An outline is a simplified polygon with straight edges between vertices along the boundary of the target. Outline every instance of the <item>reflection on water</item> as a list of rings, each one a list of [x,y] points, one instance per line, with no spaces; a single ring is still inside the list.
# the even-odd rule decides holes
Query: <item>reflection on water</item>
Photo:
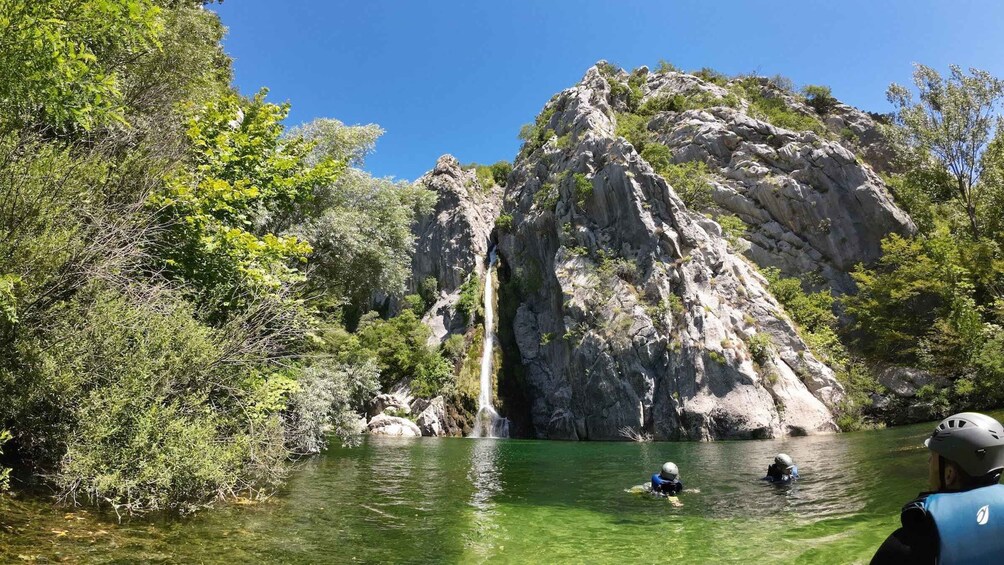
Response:
[[[466,537],[466,544],[476,561],[480,561],[489,557],[498,544],[500,535],[497,519],[498,511],[493,499],[504,487],[503,478],[504,474],[499,455],[500,439],[478,439],[471,441],[470,464],[468,476],[473,488],[469,504],[473,508],[470,530]]]
[[[0,562],[45,558],[87,563],[148,561],[226,563],[234,562],[299,563],[334,562],[628,562],[678,559],[688,562],[743,562],[765,559],[826,563],[866,562],[883,538],[898,525],[898,509],[924,487],[927,461],[921,444],[930,424],[890,430],[770,441],[700,443],[582,443],[480,439],[367,437],[359,448],[349,449],[334,445],[328,453],[300,464],[285,491],[264,505],[225,507],[190,518],[118,523],[94,512],[60,509],[42,500],[0,500]],[[684,507],[676,508],[662,500],[625,494],[624,489],[644,482],[666,461],[676,461],[689,491],[679,495]],[[760,480],[777,451],[793,455],[802,476],[795,484],[778,487]]]

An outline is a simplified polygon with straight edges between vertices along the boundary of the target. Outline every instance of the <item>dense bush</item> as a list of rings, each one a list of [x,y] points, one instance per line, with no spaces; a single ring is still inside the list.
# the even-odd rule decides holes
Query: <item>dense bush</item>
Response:
[[[830,88],[826,86],[814,85],[808,85],[801,89],[807,104],[813,108],[818,114],[825,115],[834,109],[838,102],[832,95]]]
[[[699,160],[671,165],[658,171],[666,180],[689,209],[696,211],[705,211],[711,208],[714,204],[708,169],[705,163]]]

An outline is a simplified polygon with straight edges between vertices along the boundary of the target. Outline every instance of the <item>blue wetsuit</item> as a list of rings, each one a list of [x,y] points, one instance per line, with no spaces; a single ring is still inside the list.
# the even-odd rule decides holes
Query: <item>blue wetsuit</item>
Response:
[[[994,485],[961,492],[924,493],[904,507],[901,516],[902,527],[889,536],[875,554],[871,562],[876,565],[899,563],[922,564],[928,563],[951,564],[956,563],[987,564],[1004,562],[1004,485]]]
[[[787,476],[784,475],[781,469],[772,464],[768,468],[766,476],[761,479],[773,483],[786,483],[791,481],[791,480],[799,478],[797,466],[793,466],[791,470],[791,474]]]
[[[662,478],[658,472],[651,477],[651,491],[655,493],[660,493],[673,496],[683,490],[683,483],[677,479],[667,480]]]

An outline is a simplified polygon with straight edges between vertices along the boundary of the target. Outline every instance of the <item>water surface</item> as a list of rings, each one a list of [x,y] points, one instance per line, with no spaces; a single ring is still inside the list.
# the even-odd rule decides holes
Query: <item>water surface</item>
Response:
[[[778,440],[705,443],[583,443],[488,439],[367,437],[357,449],[334,446],[325,454],[301,464],[282,493],[260,506],[225,506],[190,518],[124,521],[87,509],[58,507],[43,499],[0,499],[0,561],[59,560],[88,563],[174,562],[234,563],[404,562],[519,563],[588,562],[751,562],[767,560],[807,563],[867,562],[883,539],[898,526],[899,508],[925,486],[926,452],[921,443],[933,427],[932,423],[884,430]],[[669,459],[679,464],[685,487],[701,491],[680,494],[681,508],[662,500],[627,494],[624,489],[643,483]],[[778,487],[757,480],[779,450],[793,455],[803,477],[792,487]]]

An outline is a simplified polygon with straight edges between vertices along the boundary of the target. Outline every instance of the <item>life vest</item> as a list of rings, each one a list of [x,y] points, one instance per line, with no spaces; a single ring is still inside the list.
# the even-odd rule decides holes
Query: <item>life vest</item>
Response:
[[[924,509],[933,519],[939,534],[939,564],[959,564],[1004,563],[1004,485],[999,484],[962,492],[946,493],[935,493],[927,496],[923,502]]]

